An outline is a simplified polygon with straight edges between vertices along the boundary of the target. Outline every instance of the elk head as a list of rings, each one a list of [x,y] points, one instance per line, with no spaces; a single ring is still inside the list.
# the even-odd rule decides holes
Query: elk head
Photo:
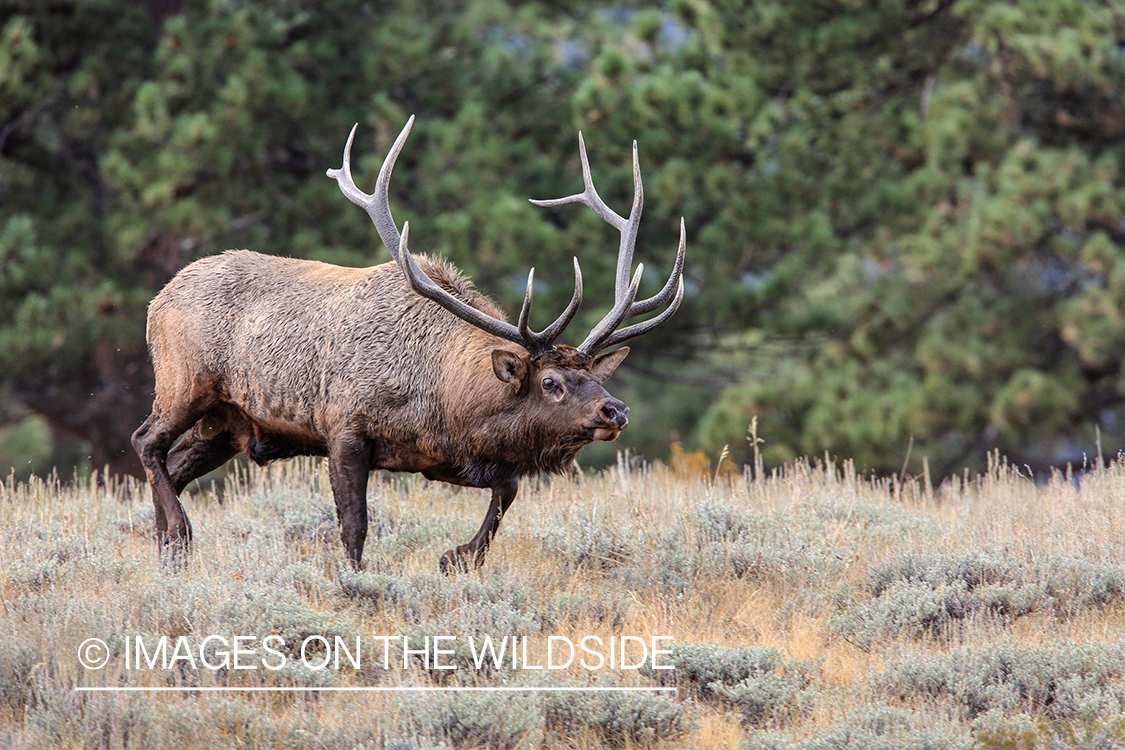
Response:
[[[580,447],[594,440],[614,440],[627,425],[628,406],[605,391],[602,384],[615,370],[629,352],[626,347],[593,358],[572,347],[560,345],[536,359],[526,355],[518,355],[505,349],[495,349],[492,354],[493,371],[500,380],[510,385],[513,391],[528,402],[529,410],[539,415],[543,423],[553,425],[564,432],[556,436],[555,442],[572,442]]]
[[[565,310],[553,323],[537,333],[530,328],[529,319],[533,293],[534,267],[529,272],[523,304],[516,324],[491,316],[450,293],[426,275],[408,249],[409,223],[399,233],[389,208],[389,180],[394,165],[414,122],[413,115],[399,134],[381,166],[374,193],[368,195],[357,188],[351,175],[350,154],[357,125],[351,131],[345,148],[342,168],[328,170],[328,176],[336,179],[343,194],[369,214],[383,242],[402,271],[412,289],[478,329],[523,347],[525,354],[498,347],[491,353],[495,376],[525,398],[534,400],[549,421],[551,412],[557,412],[562,423],[573,422],[575,413],[581,414],[576,430],[582,437],[579,447],[593,440],[613,440],[626,425],[628,408],[601,387],[625,357],[628,347],[600,355],[603,350],[650,331],[667,320],[677,309],[683,297],[682,273],[685,251],[684,223],[681,218],[679,246],[673,270],[663,288],[651,298],[635,300],[643,271],[643,263],[630,275],[643,203],[643,195],[636,140],[633,145],[634,200],[627,220],[605,205],[594,187],[583,139],[579,132],[579,149],[585,190],[561,199],[530,201],[537,206],[552,207],[577,203],[585,205],[620,232],[613,307],[576,348],[554,343],[573,319],[582,300],[582,275],[578,259],[574,258],[575,290]],[[667,306],[658,316],[621,328],[626,320]]]

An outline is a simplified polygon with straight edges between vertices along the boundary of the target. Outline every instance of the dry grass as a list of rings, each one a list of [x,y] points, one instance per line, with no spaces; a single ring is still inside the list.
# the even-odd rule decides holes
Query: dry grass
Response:
[[[233,476],[184,500],[197,535],[189,572],[162,574],[150,535],[152,512],[147,490],[134,484],[7,483],[0,495],[0,747],[574,747],[964,747],[972,745],[1118,746],[1125,729],[1115,717],[1125,710],[1125,468],[1119,463],[1080,476],[1031,479],[997,459],[987,476],[931,488],[921,481],[867,480],[847,466],[796,464],[761,480],[686,466],[619,467],[600,474],[526,483],[482,571],[450,578],[437,574],[437,556],[476,531],[487,497],[410,477],[382,477],[371,484],[371,528],[362,575],[343,566],[327,479],[319,463],[299,460]],[[548,638],[673,636],[675,671],[498,668],[479,672],[466,649],[443,657],[459,670],[428,670],[396,653],[384,670],[380,635],[418,643],[426,636],[452,635],[451,648],[484,638],[526,637],[531,664],[543,663]],[[290,650],[284,669],[126,668],[124,645],[182,636],[192,648],[208,636],[264,638],[272,634],[293,648],[312,635],[362,641],[362,668],[309,669]],[[649,694],[296,692],[80,693],[75,687],[369,687],[434,686],[676,686],[675,698]],[[105,669],[91,670],[78,663],[79,645],[89,638],[103,639],[113,652]],[[262,666],[261,648],[246,660]]]

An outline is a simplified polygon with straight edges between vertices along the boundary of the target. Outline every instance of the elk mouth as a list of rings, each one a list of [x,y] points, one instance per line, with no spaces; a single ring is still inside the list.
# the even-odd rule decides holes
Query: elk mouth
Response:
[[[615,441],[621,431],[615,427],[600,426],[598,427],[587,427],[585,431],[587,439],[591,441]]]
[[[620,424],[612,422],[606,422],[593,426],[589,426],[585,428],[586,438],[591,441],[607,441],[611,442],[617,439],[622,430],[627,426],[627,420],[622,417]]]

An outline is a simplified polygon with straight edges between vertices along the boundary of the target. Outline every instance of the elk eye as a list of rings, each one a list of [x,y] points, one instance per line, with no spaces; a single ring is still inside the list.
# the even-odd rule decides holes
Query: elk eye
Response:
[[[553,393],[561,389],[555,379],[548,377],[543,379],[542,384],[545,391]]]

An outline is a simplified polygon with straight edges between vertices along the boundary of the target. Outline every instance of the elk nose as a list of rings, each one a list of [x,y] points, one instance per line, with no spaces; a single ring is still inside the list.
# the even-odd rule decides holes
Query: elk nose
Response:
[[[624,429],[628,422],[627,415],[629,408],[622,402],[615,399],[611,399],[604,404],[601,410],[604,417],[609,421],[615,424],[618,430]]]

